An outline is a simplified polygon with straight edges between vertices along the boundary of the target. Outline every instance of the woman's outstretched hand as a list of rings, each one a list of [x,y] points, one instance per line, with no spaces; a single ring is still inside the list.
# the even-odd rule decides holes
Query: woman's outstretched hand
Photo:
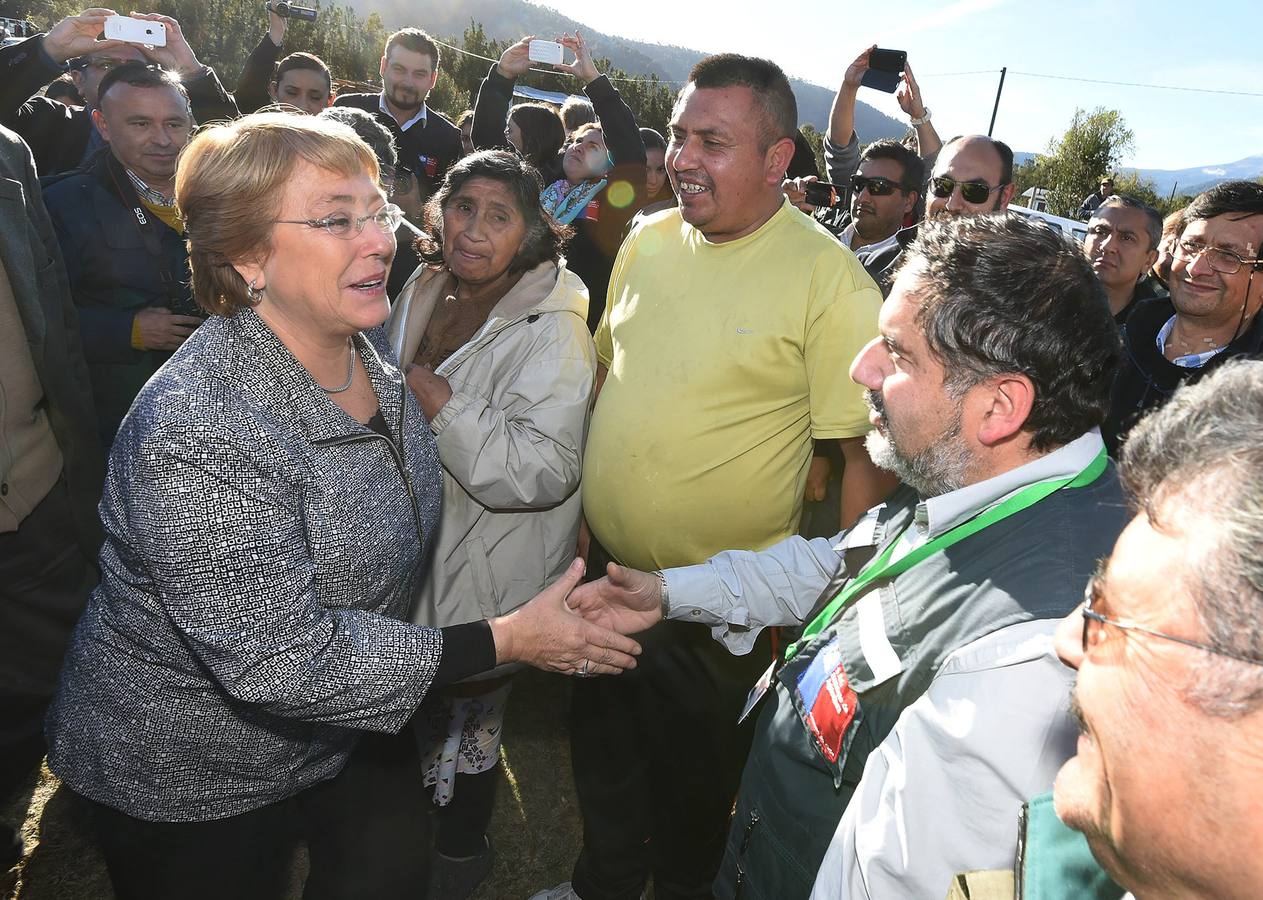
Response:
[[[640,647],[634,640],[585,620],[567,605],[567,596],[580,583],[584,570],[583,560],[576,559],[561,578],[513,613],[490,620],[497,653],[497,663],[522,662],[543,670],[581,676],[615,674],[635,666]]]

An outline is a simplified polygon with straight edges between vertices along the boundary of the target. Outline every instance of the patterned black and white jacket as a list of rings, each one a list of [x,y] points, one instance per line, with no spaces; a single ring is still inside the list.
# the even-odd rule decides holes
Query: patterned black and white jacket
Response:
[[[354,338],[394,440],[363,427],[334,405],[252,309],[210,318],[140,392],[113,446],[101,512],[107,536],[101,556],[102,580],[78,626],[47,721],[50,766],[73,790],[135,817],[159,821],[195,821],[226,817],[282,799],[340,772],[361,730],[399,731],[440,673],[443,633],[404,622],[439,515],[442,478],[434,438],[415,399],[405,385],[380,328]],[[486,627],[475,672],[495,650]]]

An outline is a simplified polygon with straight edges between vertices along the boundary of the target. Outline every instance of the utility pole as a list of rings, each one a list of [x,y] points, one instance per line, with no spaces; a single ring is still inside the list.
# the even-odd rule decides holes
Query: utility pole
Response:
[[[1003,67],[1000,71],[1000,78],[994,106],[989,128],[987,133],[988,137],[992,136],[1000,99],[1003,89],[1007,67]]]

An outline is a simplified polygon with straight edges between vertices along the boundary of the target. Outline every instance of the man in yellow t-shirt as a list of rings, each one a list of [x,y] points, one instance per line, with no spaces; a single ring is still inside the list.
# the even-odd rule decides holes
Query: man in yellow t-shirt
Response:
[[[601,577],[608,559],[647,570],[700,562],[724,548],[764,548],[796,532],[813,439],[839,439],[844,451],[846,507],[857,514],[878,502],[894,482],[871,464],[861,441],[870,428],[861,391],[848,377],[849,363],[876,334],[881,293],[850,252],[782,197],[780,185],[794,149],[798,111],[782,70],[768,61],[726,54],[699,62],[674,109],[667,166],[680,206],[651,218],[631,233],[614,264],[606,312],[596,335],[600,389],[584,460],[583,502],[591,534],[589,577]],[[574,683],[571,755],[584,823],[584,844],[571,882],[536,897],[617,900],[638,897],[650,875],[659,898],[709,898],[751,733],[736,724],[747,690],[772,657],[762,641],[745,657],[732,656],[701,626],[667,621],[643,635],[639,668],[620,677]]]

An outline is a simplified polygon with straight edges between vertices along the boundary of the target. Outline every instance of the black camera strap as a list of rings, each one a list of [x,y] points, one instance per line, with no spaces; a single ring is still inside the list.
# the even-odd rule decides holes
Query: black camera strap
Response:
[[[163,249],[160,228],[166,227],[163,223],[155,222],[152,212],[146,209],[129,177],[115,157],[109,152],[105,164],[119,200],[131,211],[131,219],[147,252],[154,260],[163,290],[169,301],[169,308],[174,310],[189,307],[189,297],[182,284],[172,272]]]

